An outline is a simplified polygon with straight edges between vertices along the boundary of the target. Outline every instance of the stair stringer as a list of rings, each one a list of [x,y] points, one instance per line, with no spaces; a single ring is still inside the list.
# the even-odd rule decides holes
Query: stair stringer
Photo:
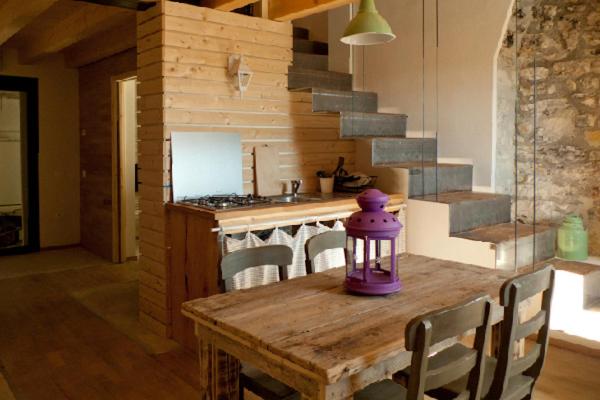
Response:
[[[406,234],[407,252],[419,255],[451,261],[475,265],[492,269],[496,268],[496,252],[492,243],[475,241],[450,236],[450,208],[448,204],[412,199],[407,199]]]

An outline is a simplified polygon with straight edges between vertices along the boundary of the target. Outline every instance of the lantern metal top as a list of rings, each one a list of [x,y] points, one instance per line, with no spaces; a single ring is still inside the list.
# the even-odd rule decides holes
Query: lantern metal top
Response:
[[[358,204],[362,210],[352,214],[349,218],[346,224],[347,235],[355,237],[362,238],[367,237],[373,239],[394,239],[399,233],[402,225],[394,215],[385,211],[384,209],[389,200],[388,196],[382,192],[376,189],[368,189],[360,194],[356,199]]]

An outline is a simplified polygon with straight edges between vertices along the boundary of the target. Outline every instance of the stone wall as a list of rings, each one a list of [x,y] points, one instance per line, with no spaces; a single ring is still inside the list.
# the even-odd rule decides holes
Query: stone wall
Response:
[[[502,50],[499,59],[499,96],[510,94],[506,75],[511,68],[514,74],[515,59],[519,68],[519,83],[517,117],[518,191],[517,214],[519,219],[531,222],[533,215],[534,181],[533,177],[534,157],[537,168],[536,208],[537,220],[559,222],[569,213],[580,213],[586,220],[590,235],[590,252],[596,255],[600,254],[600,57],[600,0],[532,0],[517,2],[519,21],[515,43]],[[497,156],[497,190],[514,194],[509,177],[514,170],[514,163],[509,165],[507,153],[514,144],[514,130],[506,122],[508,107],[500,96],[498,113]],[[537,148],[534,153],[534,127],[536,127]],[[518,58],[515,58],[515,45],[519,49]]]

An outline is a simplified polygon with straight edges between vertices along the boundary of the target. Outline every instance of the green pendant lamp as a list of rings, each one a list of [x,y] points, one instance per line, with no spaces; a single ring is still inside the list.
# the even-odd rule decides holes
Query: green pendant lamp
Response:
[[[367,45],[371,45],[387,43],[396,38],[390,26],[387,22],[378,12],[375,5],[375,0],[361,0],[358,13],[352,20],[347,27],[341,40],[345,44],[362,46]]]

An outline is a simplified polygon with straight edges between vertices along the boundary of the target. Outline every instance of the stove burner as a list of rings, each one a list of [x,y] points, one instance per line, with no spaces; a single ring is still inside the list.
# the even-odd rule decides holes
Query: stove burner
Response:
[[[205,196],[197,198],[186,198],[180,201],[181,203],[208,209],[211,210],[218,210],[242,208],[271,203],[271,199],[265,197],[249,195],[243,196],[233,194],[231,195],[223,195]]]

